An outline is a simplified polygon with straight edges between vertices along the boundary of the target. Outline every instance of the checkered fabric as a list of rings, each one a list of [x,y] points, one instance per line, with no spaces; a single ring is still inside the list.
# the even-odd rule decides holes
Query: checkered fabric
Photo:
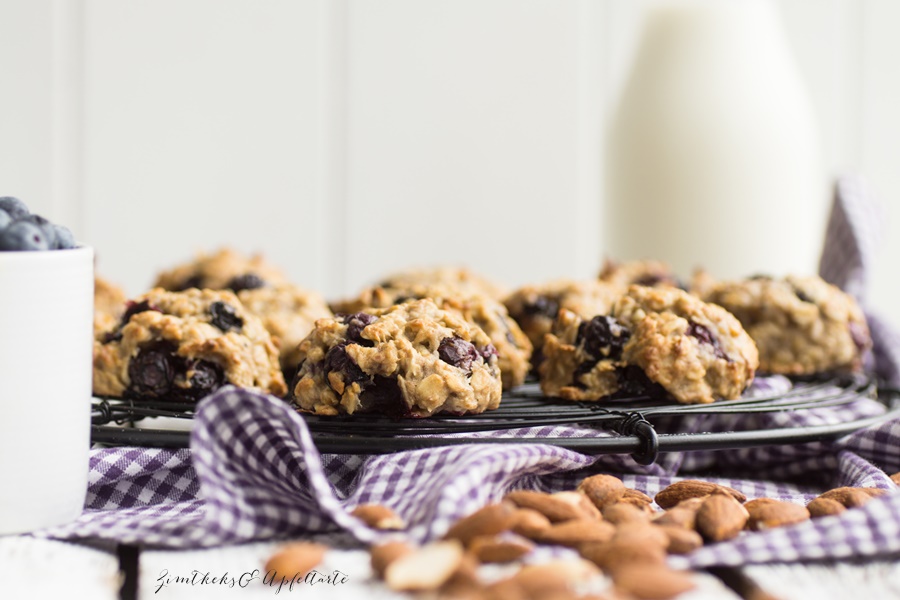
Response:
[[[372,456],[319,454],[304,419],[280,399],[228,386],[198,403],[189,451],[141,448],[95,449],[91,453],[89,494],[83,516],[69,524],[37,533],[42,536],[69,539],[98,538],[158,547],[191,548],[315,534],[330,534],[364,544],[379,540],[381,535],[350,516],[348,512],[361,503],[380,503],[393,508],[408,524],[408,536],[420,542],[442,535],[453,521],[516,489],[572,490],[583,477],[600,472],[618,472],[626,484],[651,495],[691,473],[735,488],[752,497],[770,497],[805,503],[826,488],[841,486],[877,487],[894,492],[841,515],[760,533],[745,533],[731,542],[709,545],[685,557],[672,558],[677,566],[696,567],[720,564],[889,555],[900,551],[900,494],[886,474],[900,470],[900,420],[886,420],[833,442],[709,452],[663,454],[655,465],[639,466],[628,456],[593,456],[542,443],[461,445]],[[864,194],[845,180],[839,187],[822,266],[823,275],[852,287],[859,284],[871,249],[860,241]],[[708,415],[668,422],[669,432],[720,431],[824,425],[884,414],[884,405],[861,396],[850,404],[792,412],[736,416]],[[535,427],[503,432],[483,432],[477,437],[508,436],[526,438],[607,436],[606,432],[580,427]],[[768,393],[789,388],[790,382],[781,376],[759,379],[749,393]],[[880,369],[897,372],[899,346],[876,348]],[[875,339],[894,340],[892,332]]]

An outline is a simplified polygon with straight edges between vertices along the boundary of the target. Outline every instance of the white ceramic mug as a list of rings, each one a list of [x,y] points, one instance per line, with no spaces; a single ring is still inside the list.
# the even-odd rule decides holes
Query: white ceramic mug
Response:
[[[92,378],[93,252],[91,248],[36,252],[0,252],[0,534],[22,533],[71,521],[82,512],[87,486]]]

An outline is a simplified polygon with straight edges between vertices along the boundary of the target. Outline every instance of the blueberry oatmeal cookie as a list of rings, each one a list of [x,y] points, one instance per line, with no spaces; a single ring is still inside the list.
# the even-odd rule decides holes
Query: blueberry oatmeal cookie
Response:
[[[719,283],[705,294],[705,300],[722,306],[738,318],[759,348],[761,371],[791,375],[807,375],[816,373],[859,371],[862,367],[863,356],[871,346],[870,334],[863,312],[852,297],[816,276],[789,276],[781,279],[758,276],[746,280]]]
[[[407,416],[429,416],[439,412],[458,414],[477,413],[498,407],[501,397],[501,383],[496,352],[487,335],[452,312],[440,309],[431,299],[414,300],[387,308],[316,321],[316,328],[300,345],[301,364],[293,383],[293,397],[302,410],[324,415],[376,412]]]
[[[669,265],[661,261],[649,260],[641,260],[618,262],[606,259],[599,275],[599,279],[608,283],[626,288],[630,285],[657,286],[667,286],[685,289],[684,285],[674,274]]]
[[[534,350],[532,361],[536,367],[540,360],[540,350],[544,342],[544,336],[551,331],[554,322],[560,309],[565,309],[587,318],[600,314],[608,313],[614,301],[624,290],[611,284],[594,280],[583,281],[567,280],[558,280],[546,284],[534,286],[526,286],[517,290],[504,301],[511,317],[516,321],[532,343]]]
[[[504,389],[510,389],[523,383],[529,370],[532,351],[531,342],[518,325],[509,315],[505,306],[493,298],[472,292],[460,291],[440,285],[408,285],[403,287],[388,288],[379,286],[365,289],[357,298],[334,304],[335,310],[340,313],[349,314],[369,309],[385,308],[412,299],[430,298],[442,309],[455,312],[469,323],[482,329],[490,338],[498,353],[498,362]]]
[[[241,290],[236,294],[246,309],[257,316],[279,347],[281,365],[284,372],[293,374],[299,364],[298,345],[312,330],[317,319],[332,317],[332,313],[325,301],[320,295],[287,283],[277,283],[263,287]]]
[[[192,261],[159,274],[154,287],[172,291],[180,291],[192,288],[218,290],[229,289],[235,292],[248,289],[256,289],[271,283],[285,282],[285,278],[281,271],[266,262],[261,256],[257,255],[248,258],[228,248],[223,248],[212,254],[201,253]]]
[[[125,309],[127,297],[122,289],[99,276],[95,276],[94,285],[94,334],[95,338],[116,327]]]
[[[192,289],[177,293],[155,289],[128,303],[118,327],[109,331],[94,343],[93,375],[93,393],[102,396],[133,398],[155,398],[185,401],[196,401],[227,383],[284,397],[287,390],[279,364],[276,346],[261,322],[246,309],[232,292]]]
[[[429,268],[411,269],[393,274],[385,278],[376,285],[386,288],[403,288],[411,285],[432,286],[443,286],[457,291],[477,294],[500,300],[506,295],[506,291],[503,287],[464,267],[456,267],[443,266]]]
[[[759,362],[756,347],[735,317],[720,307],[702,301],[677,288],[656,288],[634,285],[616,301],[609,314],[586,318],[563,309],[544,345],[545,359],[540,369],[542,389],[546,395],[575,400],[597,400],[614,394],[659,396],[667,394],[680,403],[710,403],[717,399],[736,399],[750,385]]]

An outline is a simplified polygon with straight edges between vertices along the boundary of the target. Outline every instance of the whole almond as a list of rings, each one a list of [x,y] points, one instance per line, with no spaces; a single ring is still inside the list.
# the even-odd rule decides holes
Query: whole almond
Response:
[[[471,553],[466,553],[456,570],[440,587],[440,598],[476,598],[483,587],[477,573],[479,565],[478,561]]]
[[[819,497],[814,499],[807,505],[807,509],[813,519],[814,518],[839,515],[847,510],[845,506],[836,500],[828,498],[823,498]]]
[[[518,583],[528,592],[530,597],[537,598],[561,591],[569,591],[574,586],[582,585],[600,574],[597,568],[591,563],[582,559],[564,560],[560,559],[538,564],[525,565],[511,578]]]
[[[399,557],[389,563],[384,572],[384,580],[388,587],[396,591],[420,591],[435,590],[445,583],[459,568],[463,564],[464,554],[462,546],[456,539],[430,543],[412,552]]]
[[[766,502],[747,503],[744,507],[750,515],[746,526],[751,530],[757,531],[790,525],[805,521],[810,518],[810,514],[806,507],[788,502],[772,501]]]
[[[746,496],[740,492],[731,488],[710,482],[695,480],[684,480],[675,483],[663,489],[656,495],[655,500],[660,507],[665,509],[670,508],[687,499],[703,497],[716,493],[726,494],[731,496],[740,503],[746,501]]]
[[[666,552],[663,547],[652,544],[647,544],[631,540],[619,540],[602,543],[589,543],[580,545],[577,549],[581,556],[595,564],[605,571],[611,572],[623,566],[633,564],[664,564],[666,559]]]
[[[569,502],[555,498],[548,494],[536,491],[520,490],[507,494],[504,499],[521,508],[529,508],[541,513],[554,523],[581,518],[584,516],[582,510]]]
[[[746,509],[735,499],[731,495],[715,494],[708,497],[701,506],[696,515],[696,529],[706,540],[717,542],[731,539],[737,536],[747,523],[749,515]]]
[[[579,519],[555,524],[539,533],[534,539],[540,543],[560,545],[571,547],[576,547],[584,543],[609,541],[616,533],[616,527],[609,523],[590,519]]]
[[[499,539],[493,536],[480,536],[473,539],[468,548],[469,552],[482,563],[503,563],[515,561],[532,551],[534,545],[526,540],[506,539]]]
[[[636,489],[627,488],[624,495],[620,501],[631,501],[648,504],[652,504],[654,499],[642,492]]]
[[[889,476],[892,481],[897,485],[900,486],[900,471]]]
[[[669,525],[678,526],[688,530],[694,530],[695,526],[697,510],[687,508],[678,506],[659,514],[654,518],[652,522],[659,525]]]
[[[401,530],[406,528],[405,522],[391,509],[385,506],[377,504],[364,504],[356,507],[350,514],[359,519],[371,528],[381,530]]]
[[[666,551],[670,554],[687,554],[695,550],[703,545],[703,538],[695,531],[691,530],[675,525],[658,525],[658,528],[666,534],[668,541]]]
[[[623,482],[619,478],[609,475],[599,474],[585,478],[579,485],[577,490],[586,495],[597,508],[601,510],[606,506],[614,503],[618,501],[624,496],[626,489]]]
[[[265,567],[266,572],[275,571],[280,575],[289,578],[296,576],[303,577],[321,562],[328,548],[322,544],[307,542],[294,542],[281,547],[267,561]]]
[[[533,539],[542,531],[550,527],[551,523],[549,519],[542,514],[532,509],[524,508],[517,508],[514,513],[510,530],[527,538]]]
[[[502,502],[488,505],[454,523],[445,535],[443,539],[456,539],[466,545],[475,537],[485,535],[494,535],[507,530],[512,526],[515,507],[508,503]]]
[[[658,546],[662,548],[666,548],[668,544],[668,537],[664,531],[658,526],[647,523],[633,522],[619,525],[615,530],[614,541],[631,541]]]
[[[614,572],[613,579],[616,588],[642,600],[666,600],[690,590],[696,587],[693,577],[687,572],[672,570],[662,565],[631,565],[621,567]]]
[[[390,563],[397,559],[414,551],[414,548],[404,541],[391,541],[370,548],[370,561],[373,572],[380,578],[383,578],[385,570]]]
[[[853,508],[862,506],[872,499],[872,495],[863,488],[847,487],[843,487],[830,490],[820,495],[819,498],[830,499],[835,500],[847,508]]]
[[[888,490],[878,488],[866,487],[856,488],[861,490],[869,495],[874,498],[882,496],[888,493]]]
[[[579,492],[573,491],[565,491],[551,494],[551,498],[562,500],[571,504],[582,512],[582,516],[589,518],[602,519],[601,512],[590,500],[587,496]]]
[[[652,516],[646,511],[630,503],[619,502],[605,507],[602,512],[603,518],[607,521],[616,525],[631,522],[635,522],[648,523]]]
[[[744,507],[749,511],[754,508],[763,505],[777,503],[781,501],[771,498],[759,498],[750,500],[744,503]]]

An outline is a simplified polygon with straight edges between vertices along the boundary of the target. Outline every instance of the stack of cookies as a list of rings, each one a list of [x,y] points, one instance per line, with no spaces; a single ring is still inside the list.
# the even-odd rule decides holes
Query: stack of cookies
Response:
[[[398,416],[464,415],[498,407],[502,392],[522,385],[530,374],[538,377],[545,396],[580,401],[597,401],[620,397],[664,398],[681,403],[704,403],[738,398],[759,371],[796,376],[860,371],[872,341],[861,309],[851,297],[817,277],[759,278],[720,282],[701,272],[685,285],[661,261],[607,262],[596,280],[559,280],[506,292],[502,287],[466,269],[443,267],[395,273],[351,298],[327,304],[319,294],[294,286],[281,271],[260,257],[246,257],[225,248],[159,274],[154,289],[130,301],[110,283],[97,279],[95,315],[94,392],[100,396],[194,401],[228,384],[290,398],[304,411],[327,415],[375,412]]]

